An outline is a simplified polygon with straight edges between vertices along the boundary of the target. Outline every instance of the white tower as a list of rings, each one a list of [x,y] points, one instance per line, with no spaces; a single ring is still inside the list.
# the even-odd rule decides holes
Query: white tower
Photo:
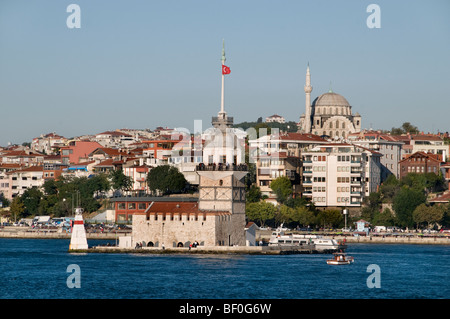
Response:
[[[72,230],[71,242],[70,243],[69,250],[81,250],[88,249],[88,247],[85,228],[84,229],[84,224],[82,215],[83,209],[81,208],[76,208],[76,213]]]
[[[311,118],[312,114],[311,105],[311,95],[312,89],[311,82],[311,78],[309,66],[309,63],[308,63],[306,75],[306,82],[304,88],[306,99],[305,103],[306,109],[304,121],[304,127],[303,129],[304,133],[311,133]]]

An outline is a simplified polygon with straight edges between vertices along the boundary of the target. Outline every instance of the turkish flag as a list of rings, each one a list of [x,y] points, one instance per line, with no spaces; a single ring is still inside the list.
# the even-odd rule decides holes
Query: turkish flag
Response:
[[[224,65],[222,65],[222,73],[223,75],[228,74],[230,74],[230,68]]]

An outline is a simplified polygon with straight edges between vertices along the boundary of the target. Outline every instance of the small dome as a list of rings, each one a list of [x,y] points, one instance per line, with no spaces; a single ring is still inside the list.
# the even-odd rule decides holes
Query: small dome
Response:
[[[350,105],[348,101],[341,95],[333,92],[329,92],[321,95],[317,98],[316,99],[313,103],[315,107],[338,106],[345,106],[349,107]]]

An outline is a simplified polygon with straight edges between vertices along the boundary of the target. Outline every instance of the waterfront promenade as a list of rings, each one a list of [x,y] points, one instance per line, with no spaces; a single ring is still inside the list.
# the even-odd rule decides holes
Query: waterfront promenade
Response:
[[[6,226],[0,228],[0,238],[16,238],[27,239],[25,238],[34,239],[71,239],[71,233],[63,231],[58,231],[58,229],[33,229],[30,227],[24,227]],[[115,231],[93,232],[86,232],[87,239],[109,239],[107,240],[117,239],[122,236],[132,235],[130,231],[114,230]]]

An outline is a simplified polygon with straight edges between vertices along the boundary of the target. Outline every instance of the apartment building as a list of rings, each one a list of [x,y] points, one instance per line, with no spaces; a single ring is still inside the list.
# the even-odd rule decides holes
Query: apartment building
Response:
[[[382,154],[360,146],[343,143],[337,144],[330,144],[318,146],[309,151],[302,152],[303,170],[303,196],[311,198],[316,207],[360,207],[365,196],[368,196],[371,192],[375,192],[380,184],[381,176],[381,160]]]
[[[9,176],[11,182],[10,183],[11,192],[10,193],[10,199],[24,193],[26,189],[34,187],[40,188],[44,184],[43,171],[43,166],[32,166],[13,171],[7,173]]]
[[[271,181],[281,176],[286,176],[292,181],[294,197],[302,193],[302,172],[301,168],[302,164],[301,157],[302,152],[311,148],[317,145],[321,145],[328,142],[318,136],[312,134],[292,133],[285,133],[279,134],[266,135],[249,141],[250,162],[256,163],[256,182],[263,195],[267,195],[271,201],[275,201],[275,194],[272,193],[270,186]]]
[[[399,178],[399,162],[402,158],[402,150],[404,143],[389,135],[374,131],[364,131],[359,133],[349,134],[348,139],[350,143],[362,146],[366,148],[377,152],[383,155],[380,159],[381,163],[381,182],[385,181],[389,175],[393,174],[397,178]]]

